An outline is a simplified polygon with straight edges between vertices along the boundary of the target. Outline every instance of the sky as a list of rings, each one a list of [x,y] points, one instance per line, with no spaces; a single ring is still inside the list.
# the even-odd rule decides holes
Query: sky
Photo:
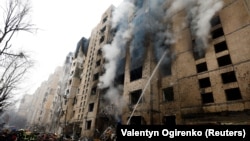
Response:
[[[92,29],[101,21],[101,17],[107,8],[108,9],[111,4],[118,7],[122,0],[30,0],[31,7],[32,7],[30,15],[31,23],[35,25],[38,30],[34,33],[19,33],[16,35],[16,39],[14,43],[19,49],[25,52],[33,59],[35,60],[35,65],[30,71],[27,78],[24,83],[24,88],[23,92],[27,94],[33,94],[43,81],[48,80],[49,75],[53,73],[57,66],[62,66],[69,52],[74,52],[77,44],[79,40],[83,37],[89,38],[91,34]]]

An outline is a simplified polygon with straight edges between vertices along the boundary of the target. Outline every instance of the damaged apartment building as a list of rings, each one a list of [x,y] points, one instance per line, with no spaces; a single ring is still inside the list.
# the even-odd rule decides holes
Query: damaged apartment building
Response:
[[[209,21],[211,28],[207,27],[209,31],[209,38],[203,38],[196,35],[189,18],[197,18],[191,16],[187,19],[189,11],[183,7],[177,11],[173,10],[173,14],[168,17],[160,17],[164,9],[160,11],[161,3],[146,1],[137,1],[133,3],[125,3],[124,6],[128,6],[128,13],[124,14],[117,22],[111,20],[115,13],[115,7],[110,7],[103,15],[101,21],[92,32],[83,66],[83,71],[81,75],[81,81],[78,94],[76,96],[77,101],[73,110],[74,115],[74,119],[80,119],[79,126],[77,129],[81,129],[81,136],[91,137],[98,136],[109,126],[114,126],[118,123],[125,124],[163,124],[167,125],[186,124],[249,124],[250,93],[249,82],[249,51],[250,38],[247,36],[250,31],[250,27],[249,2],[242,0],[233,0],[235,1],[224,0],[221,8],[216,11]],[[165,7],[171,8],[171,3],[166,3]],[[195,47],[205,45],[206,43],[207,48]]]
[[[103,131],[108,127],[120,124],[147,125],[174,125],[239,124],[250,124],[250,35],[250,4],[248,0],[220,0],[216,1],[210,0],[206,2],[197,0],[190,1],[176,0],[154,0],[126,0],[118,7],[111,6],[103,13],[100,23],[93,29],[89,39],[82,38],[79,42],[72,60],[69,77],[65,81],[67,85],[64,92],[64,100],[60,122],[64,133],[77,135],[78,137],[97,138],[101,137]]]

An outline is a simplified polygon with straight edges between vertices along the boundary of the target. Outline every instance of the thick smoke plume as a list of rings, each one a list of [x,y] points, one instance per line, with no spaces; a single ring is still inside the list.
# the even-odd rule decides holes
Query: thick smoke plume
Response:
[[[131,32],[133,28],[131,24],[130,25],[128,20],[133,13],[135,7],[132,3],[124,1],[115,11],[114,10],[112,21],[112,27],[113,29],[117,28],[117,31],[111,44],[108,44],[103,47],[103,51],[107,62],[104,67],[105,68],[105,72],[103,76],[101,76],[99,80],[100,82],[98,86],[100,87],[98,88],[105,88],[109,87],[114,84],[113,83],[115,78],[115,73],[116,75],[118,61],[121,59],[121,56],[125,56],[125,48],[127,41],[128,41],[132,38]]]
[[[131,63],[130,69],[134,69],[143,63],[146,48],[149,42],[152,44],[154,53],[157,61],[161,58],[163,52],[167,51],[167,56],[163,59],[162,65],[167,67],[175,55],[171,51],[170,46],[182,37],[176,31],[172,32],[172,16],[176,13],[182,10],[185,10],[187,14],[186,21],[178,25],[174,25],[180,27],[180,29],[185,28],[189,25],[191,30],[192,35],[196,37],[196,46],[195,51],[204,52],[208,45],[207,41],[210,36],[210,21],[214,14],[222,8],[223,4],[222,0],[124,0],[122,4],[118,7],[117,7],[113,13],[112,24],[112,29],[117,30],[111,44],[108,44],[103,47],[104,56],[106,60],[104,75],[100,77],[99,88],[110,88],[107,98],[117,104],[120,102],[116,95],[121,92],[116,91],[117,87],[113,84],[118,70],[118,62],[125,57],[126,47],[129,46]]]
[[[125,100],[123,100],[122,94],[123,90],[123,86],[120,85],[116,87],[111,86],[106,93],[104,97],[113,108],[112,108],[113,110],[106,111],[109,113],[114,116],[115,120],[118,121],[120,120],[120,115],[122,112],[122,108],[126,105]]]
[[[200,53],[198,54],[203,54],[205,49],[208,47],[208,42],[207,42],[210,37],[210,27],[211,29],[210,21],[217,11],[218,12],[223,6],[223,1],[221,0],[174,0],[166,14],[167,14],[167,18],[171,17],[173,14],[183,9],[187,10],[188,15],[187,19],[191,21],[187,21],[190,26],[192,34],[192,35],[196,37],[196,42],[195,40],[196,46],[195,51]]]

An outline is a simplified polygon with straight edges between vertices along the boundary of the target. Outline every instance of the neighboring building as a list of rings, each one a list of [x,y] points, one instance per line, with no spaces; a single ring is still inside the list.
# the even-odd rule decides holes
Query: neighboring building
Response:
[[[33,130],[37,130],[45,132],[49,132],[52,130],[51,127],[51,122],[53,118],[53,114],[52,114],[55,109],[50,109],[52,108],[54,104],[53,101],[54,99],[57,95],[57,90],[59,78],[61,77],[62,69],[61,67],[57,67],[54,73],[49,76],[48,80],[42,83],[41,85],[35,92],[32,96],[33,98],[29,100],[28,107],[32,109],[32,115],[30,114],[26,114],[27,117],[29,121],[28,122],[27,127],[33,128],[31,129]],[[34,106],[29,106],[32,104]]]
[[[73,57],[74,59],[74,55],[71,51],[67,56],[66,58],[62,69],[63,71],[58,84],[57,95],[54,97],[53,104],[54,102],[53,107],[50,108],[53,110],[53,114],[51,122],[51,131],[54,133],[59,133],[57,134],[63,133],[63,130],[65,127],[66,126],[64,114],[66,112],[62,110],[66,109],[65,107],[65,96],[69,78],[70,77],[70,73],[72,62]]]
[[[51,131],[51,127],[53,116],[53,112],[57,109],[52,109],[54,103],[53,103],[56,96],[57,98],[57,91],[59,80],[62,75],[62,67],[57,67],[54,73],[50,75],[47,81],[48,81],[47,90],[45,93],[43,100],[42,106],[42,110],[41,123],[45,126],[46,132],[50,132]]]
[[[81,113],[82,107],[81,107],[77,104],[79,100],[78,96],[80,92],[80,83],[82,82],[82,78],[81,76],[83,69],[83,65],[85,61],[85,57],[88,49],[88,41],[86,38],[82,37],[80,41],[78,42],[77,47],[69,67],[69,76],[64,81],[68,82],[64,84],[66,84],[66,85],[63,97],[64,97],[63,114],[60,119],[61,123],[64,123],[64,129],[63,134],[65,135],[69,135],[80,136],[81,128],[79,124],[81,120],[79,116]]]
[[[42,126],[41,122],[40,121],[40,116],[42,113],[42,107],[43,99],[45,92],[47,89],[47,82],[45,81],[43,82],[42,82],[40,86],[35,92],[33,95],[33,97],[31,101],[30,100],[30,105],[32,105],[32,109],[31,113],[32,115],[27,117],[27,123],[28,121],[27,126],[33,128],[35,129],[33,130],[36,130]]]
[[[101,21],[92,31],[91,38],[90,38],[88,50],[84,64],[84,67],[82,75],[82,82],[80,86],[80,91],[77,98],[78,99],[77,104],[79,108],[79,114],[76,114],[77,119],[81,119],[80,125],[82,129],[81,132],[81,136],[89,137],[93,137],[94,135],[99,136],[96,129],[100,130],[101,125],[103,130],[106,125],[99,121],[101,119],[98,113],[100,112],[100,100],[103,97],[101,92],[98,88],[98,82],[99,78],[103,73],[104,69],[103,68],[104,60],[101,47],[108,43],[110,43],[112,39],[111,24],[111,18],[114,7],[110,6],[102,16]]]
[[[20,103],[18,110],[18,112],[17,112],[19,116],[24,117],[26,117],[29,113],[30,115],[30,111],[33,109],[30,107],[30,101],[31,101],[33,97],[34,96],[30,95],[27,94],[23,96]]]
[[[22,122],[27,122],[22,124],[25,125],[26,123],[26,127],[21,127],[24,128],[28,128],[29,121],[28,117],[32,116],[33,109],[30,105],[30,101],[32,100],[33,96],[34,95],[32,95],[27,94],[23,96],[21,100],[20,105],[19,105],[17,113],[16,112],[17,117],[11,117],[14,118],[25,119],[25,121],[20,121]]]

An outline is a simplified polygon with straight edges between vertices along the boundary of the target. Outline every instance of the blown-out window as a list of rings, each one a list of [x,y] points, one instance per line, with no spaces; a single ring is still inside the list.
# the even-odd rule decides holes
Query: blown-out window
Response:
[[[94,103],[90,103],[89,106],[88,111],[91,112],[93,111],[94,107]]]
[[[163,94],[163,100],[166,101],[173,101],[174,99],[174,94],[173,87],[167,87],[169,88],[165,88],[162,90]]]
[[[89,121],[86,121],[86,123],[85,127],[87,130],[91,129],[91,125],[92,121],[91,120],[87,120]]]
[[[231,64],[232,64],[232,62],[230,56],[231,55],[227,55],[217,58],[218,64],[220,67],[225,66]]]
[[[215,52],[218,53],[228,49],[227,47],[227,43],[224,41],[221,42],[214,45]]]
[[[201,94],[202,100],[203,105],[204,104],[209,103],[213,103],[214,102],[213,93],[209,92],[211,93],[205,93]]]
[[[208,76],[207,78],[205,78],[199,79],[199,84],[200,88],[206,88],[211,86],[210,80]]]
[[[229,101],[242,99],[240,90],[238,89],[240,88],[232,88],[230,89],[226,89],[225,91],[227,100]]]
[[[137,104],[138,101],[141,95],[142,91],[141,89],[139,90],[137,90],[130,93],[131,101],[131,103],[132,105]],[[141,100],[138,102],[140,103],[143,101]]]
[[[234,71],[229,72],[223,73],[221,75],[223,83],[226,84],[227,83],[236,82],[237,81],[236,76]]]
[[[203,72],[208,70],[207,65],[207,63],[205,62],[203,63],[201,63],[196,65],[197,73]]]
[[[142,78],[142,66],[140,67],[135,69],[130,72],[130,81],[134,81],[138,79]]]

